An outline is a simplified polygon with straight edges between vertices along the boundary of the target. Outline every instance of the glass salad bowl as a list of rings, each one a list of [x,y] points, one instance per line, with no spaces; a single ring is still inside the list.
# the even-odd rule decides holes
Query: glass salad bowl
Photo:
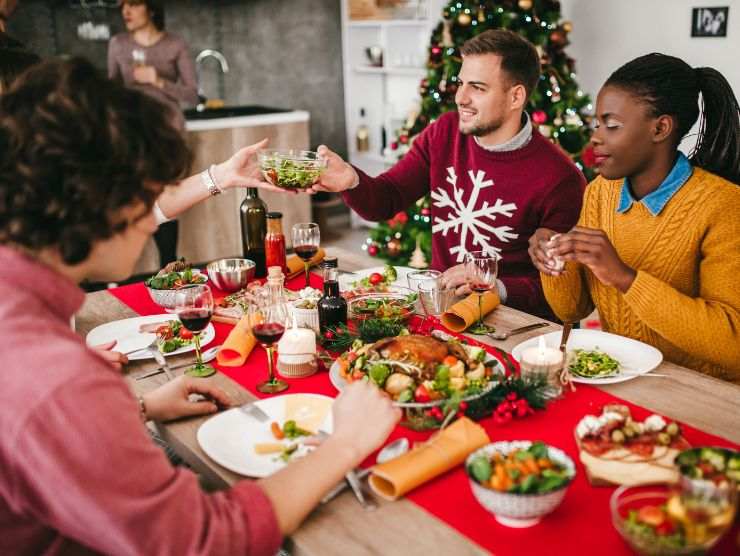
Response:
[[[316,152],[312,151],[289,149],[268,149],[258,152],[258,159],[263,176],[270,184],[283,189],[292,190],[303,190],[307,189],[317,182],[322,172],[328,166],[328,160],[320,156]]]

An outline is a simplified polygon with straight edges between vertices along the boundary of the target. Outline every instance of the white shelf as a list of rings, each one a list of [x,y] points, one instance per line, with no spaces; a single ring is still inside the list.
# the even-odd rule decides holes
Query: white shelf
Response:
[[[421,77],[426,74],[426,68],[420,67],[386,67],[364,66],[352,66],[352,71],[359,73],[392,75],[415,76]]]
[[[407,20],[352,20],[348,22],[348,27],[406,27],[410,26],[415,27],[425,27],[429,25],[429,19],[411,19]]]
[[[359,164],[364,161],[378,164],[382,164],[390,166],[397,162],[397,158],[390,158],[376,153],[366,152],[351,152],[351,160],[352,160]]]

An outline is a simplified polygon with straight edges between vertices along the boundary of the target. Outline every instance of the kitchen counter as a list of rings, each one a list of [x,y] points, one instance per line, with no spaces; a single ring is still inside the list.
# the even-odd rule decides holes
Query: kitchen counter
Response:
[[[187,120],[187,140],[194,153],[193,173],[200,172],[212,164],[224,161],[239,149],[268,137],[270,148],[289,148],[305,150],[309,148],[309,128],[310,114],[305,111],[296,110],[275,113],[193,120]],[[225,257],[242,257],[242,252],[239,207],[245,196],[243,188],[210,198],[182,214],[179,219],[178,255],[194,263],[202,263]],[[279,211],[283,213],[283,231],[290,247],[292,224],[299,222],[310,222],[312,218],[310,196],[260,190],[260,195],[270,211]],[[158,253],[154,242],[150,239],[135,269],[136,274],[154,272],[159,269]]]

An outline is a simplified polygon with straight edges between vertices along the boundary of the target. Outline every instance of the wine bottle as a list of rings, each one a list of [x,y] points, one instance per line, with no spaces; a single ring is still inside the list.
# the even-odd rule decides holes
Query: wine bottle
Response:
[[[256,188],[247,188],[247,194],[240,206],[240,215],[243,253],[243,257],[255,261],[255,277],[260,278],[266,276],[265,252],[266,218],[267,208],[264,202],[260,199]]]

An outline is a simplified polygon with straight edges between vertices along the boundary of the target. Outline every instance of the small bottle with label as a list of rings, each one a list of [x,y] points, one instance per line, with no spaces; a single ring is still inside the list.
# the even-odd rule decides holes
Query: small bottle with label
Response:
[[[360,111],[360,122],[357,128],[356,135],[356,152],[366,152],[370,149],[369,140],[369,130],[365,120],[365,110],[363,107]]]
[[[338,325],[347,323],[347,301],[340,295],[338,279],[338,262],[336,257],[329,257],[322,263],[324,284],[323,289],[324,294],[317,304],[319,319],[320,331],[322,335],[330,328],[335,329]]]
[[[287,275],[288,271],[286,261],[286,244],[285,237],[282,230],[282,213],[278,212],[268,212],[266,216],[267,222],[267,232],[265,238],[265,259],[266,267],[278,266],[282,269],[283,273]]]

